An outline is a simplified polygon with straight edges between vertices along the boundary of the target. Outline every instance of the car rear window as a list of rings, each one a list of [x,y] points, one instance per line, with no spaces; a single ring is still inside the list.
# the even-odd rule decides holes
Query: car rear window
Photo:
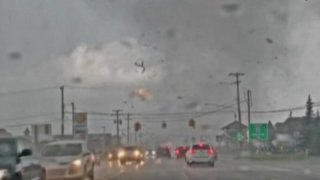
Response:
[[[197,150],[206,150],[210,149],[210,146],[206,144],[202,144],[204,145],[193,145],[192,149]]]

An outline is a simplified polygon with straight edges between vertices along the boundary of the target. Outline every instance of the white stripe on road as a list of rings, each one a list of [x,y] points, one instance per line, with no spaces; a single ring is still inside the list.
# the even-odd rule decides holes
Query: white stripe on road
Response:
[[[280,168],[278,167],[274,168],[276,167],[272,167],[264,165],[256,164],[255,167],[256,167],[269,170],[273,171],[282,172],[298,173],[299,174],[298,170],[299,171],[300,170],[294,169]],[[311,170],[309,169],[304,169],[303,172],[300,173],[304,173],[306,175],[317,175],[315,176],[320,177],[320,173],[315,172],[311,172]]]
[[[187,175],[184,173],[180,174],[182,175],[182,179],[186,180],[189,179]]]

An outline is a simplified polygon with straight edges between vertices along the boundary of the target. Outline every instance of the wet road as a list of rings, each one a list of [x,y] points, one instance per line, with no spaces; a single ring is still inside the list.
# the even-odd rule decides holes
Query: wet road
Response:
[[[194,165],[190,167],[185,164],[183,160],[165,159],[161,159],[147,160],[143,165],[129,164],[121,167],[117,162],[111,163],[102,163],[96,170],[96,175],[95,179],[100,180],[153,180],[157,179],[166,180],[201,180],[205,179],[224,180],[280,180],[299,180],[303,179],[310,180],[320,179],[320,174],[315,167],[315,169],[307,169],[309,168],[299,166],[306,162],[296,162],[289,161],[285,162],[269,161],[258,162],[260,161],[237,160],[227,157],[219,159],[214,168],[204,165]],[[293,166],[294,162],[298,166]]]

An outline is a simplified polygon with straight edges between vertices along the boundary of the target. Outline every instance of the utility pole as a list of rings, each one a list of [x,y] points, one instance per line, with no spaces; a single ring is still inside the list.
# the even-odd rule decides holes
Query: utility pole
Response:
[[[251,144],[250,134],[249,130],[251,122],[251,111],[250,113],[251,109],[252,102],[251,97],[251,90],[247,90],[247,99],[248,113],[247,111],[248,115],[248,140],[250,147],[249,145],[250,150],[251,150],[251,146],[252,142]],[[253,151],[249,151],[251,152]]]
[[[102,149],[103,147],[103,153],[105,153],[106,143],[106,137],[105,139],[106,131],[106,127],[105,126],[101,127],[103,128],[103,140],[102,147],[103,145]]]
[[[135,145],[137,145],[137,131],[135,131]]]
[[[247,90],[247,98],[248,112],[248,129],[251,122],[251,113],[250,115],[251,107],[251,103],[252,105],[251,100],[251,90]]]
[[[74,102],[71,102],[72,110],[72,133],[74,137],[75,133],[75,127],[74,129],[75,121],[75,107]]]
[[[127,145],[131,144],[130,143],[130,115],[128,112],[127,117]]]
[[[229,76],[232,76],[236,78],[236,82],[234,83],[236,83],[237,97],[238,114],[239,124],[239,130],[242,134],[242,128],[241,113],[240,98],[239,86],[240,82],[239,78],[240,76],[244,76],[246,74],[237,72],[235,73],[229,73]],[[239,144],[240,146],[240,150],[242,150],[242,143],[240,140]]]
[[[142,146],[142,133],[140,131],[139,136],[139,146]]]
[[[117,140],[117,144],[120,145],[119,130],[119,125],[121,122],[121,120],[119,118],[119,113],[123,110],[114,110],[112,111],[116,113],[116,121],[115,119],[116,127],[116,132]]]
[[[64,136],[64,113],[65,115],[64,110],[64,86],[60,86],[61,94],[61,135]]]

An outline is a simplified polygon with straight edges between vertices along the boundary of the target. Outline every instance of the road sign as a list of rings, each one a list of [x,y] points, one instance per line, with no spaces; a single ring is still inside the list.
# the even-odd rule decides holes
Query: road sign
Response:
[[[87,113],[83,112],[79,113],[75,113],[74,130],[74,134],[78,137],[84,139],[86,137],[87,133]]]
[[[257,123],[253,124],[250,124],[249,127],[249,136],[251,140],[268,140],[268,124],[266,123]]]
[[[244,137],[242,132],[237,132],[237,141],[240,142],[242,141]]]

